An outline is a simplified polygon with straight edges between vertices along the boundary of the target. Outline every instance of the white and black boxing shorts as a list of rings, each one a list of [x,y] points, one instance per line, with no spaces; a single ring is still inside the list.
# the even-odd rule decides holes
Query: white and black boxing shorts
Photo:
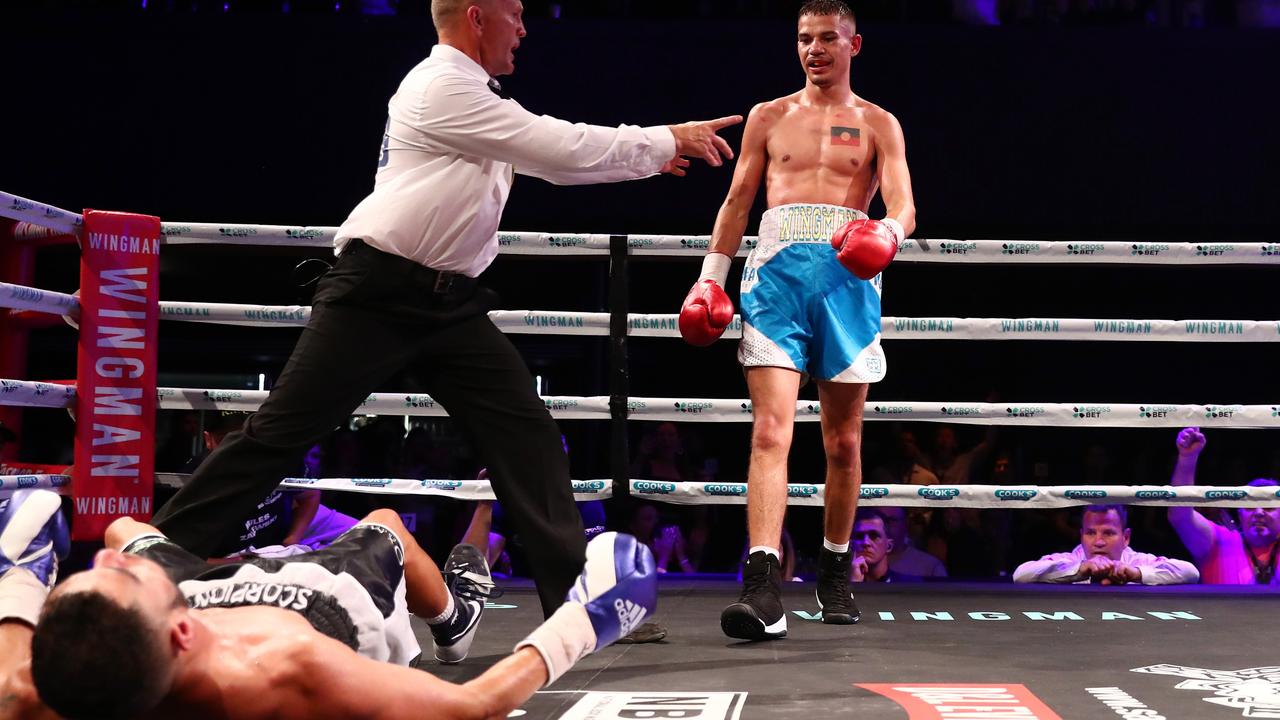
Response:
[[[211,565],[160,535],[145,535],[131,541],[123,550],[160,564],[194,609],[275,606],[300,613],[318,632],[342,642],[366,657],[408,666],[421,652],[409,622],[403,567],[404,550],[398,538],[389,528],[373,523],[360,523],[351,528],[326,549],[285,558],[255,558],[225,565]]]

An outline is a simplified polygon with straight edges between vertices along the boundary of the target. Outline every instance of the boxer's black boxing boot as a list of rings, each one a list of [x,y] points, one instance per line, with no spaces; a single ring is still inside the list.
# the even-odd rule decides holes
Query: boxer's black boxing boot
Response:
[[[860,618],[860,612],[855,603],[849,587],[852,556],[851,552],[837,553],[823,547],[820,553],[815,594],[822,617],[822,622],[828,624],[855,624]]]
[[[486,599],[500,597],[503,591],[494,584],[485,557],[480,550],[471,545],[459,544],[452,551],[442,571],[447,589],[453,597],[456,613],[446,621],[429,627],[433,637],[436,659],[442,663],[449,664],[458,663],[466,657],[483,613]]]
[[[781,601],[781,572],[778,558],[763,551],[756,551],[749,556],[743,568],[743,590],[737,602],[726,607],[721,615],[721,630],[729,637],[747,640],[767,640],[784,638],[787,634],[786,616]]]

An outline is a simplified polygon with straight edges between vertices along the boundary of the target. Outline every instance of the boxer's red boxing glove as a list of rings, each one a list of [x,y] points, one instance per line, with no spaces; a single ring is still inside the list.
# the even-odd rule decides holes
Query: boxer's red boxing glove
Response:
[[[710,278],[698,280],[686,297],[679,315],[678,325],[683,339],[691,345],[700,346],[707,346],[719,339],[732,320],[734,313],[732,302],[718,282]]]
[[[698,280],[685,298],[678,320],[679,329],[685,341],[696,346],[707,346],[719,339],[733,318],[734,308],[723,288],[731,265],[731,257],[721,252],[711,251],[706,254]]]
[[[836,251],[839,262],[854,275],[865,280],[870,280],[885,269],[895,257],[903,232],[900,224],[890,217],[883,221],[864,219],[850,221],[837,230],[830,241]]]

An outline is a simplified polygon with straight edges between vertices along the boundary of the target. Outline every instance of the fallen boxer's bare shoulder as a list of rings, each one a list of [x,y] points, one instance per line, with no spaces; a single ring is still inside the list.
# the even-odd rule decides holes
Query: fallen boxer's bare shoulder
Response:
[[[272,607],[252,606],[236,608],[197,610],[192,612],[208,629],[215,646],[205,659],[148,717],[190,720],[233,717],[244,720],[269,719],[282,720],[323,715],[322,699],[308,696],[301,690],[307,686],[304,674],[310,658],[317,653],[317,643],[330,642],[295,613]]]
[[[0,720],[57,720],[58,716],[43,705],[32,682],[29,663],[0,681]]]

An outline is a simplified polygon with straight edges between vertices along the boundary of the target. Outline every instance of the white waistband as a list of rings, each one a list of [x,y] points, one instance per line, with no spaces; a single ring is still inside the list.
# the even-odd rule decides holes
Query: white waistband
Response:
[[[827,204],[787,204],[770,208],[762,215],[759,232],[760,243],[782,242],[787,243],[828,243],[831,237],[840,226],[852,220],[867,218],[866,214],[857,209]]]

